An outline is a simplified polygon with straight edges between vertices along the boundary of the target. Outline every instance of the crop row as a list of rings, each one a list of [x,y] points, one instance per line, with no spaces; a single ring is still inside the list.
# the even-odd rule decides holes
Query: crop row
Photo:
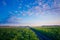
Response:
[[[0,40],[39,40],[37,37],[37,36],[33,31],[28,28],[0,28]]]

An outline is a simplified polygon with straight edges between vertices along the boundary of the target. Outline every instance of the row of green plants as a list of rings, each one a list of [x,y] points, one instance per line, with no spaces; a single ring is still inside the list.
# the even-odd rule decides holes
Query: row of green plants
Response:
[[[48,27],[49,28],[45,27],[35,27],[37,28],[33,28],[35,29],[41,33],[43,35],[52,40],[60,40],[60,27],[54,27],[56,28],[52,27],[54,28],[50,27],[52,28]]]
[[[39,40],[37,36],[33,31],[28,28],[0,28],[0,40]]]

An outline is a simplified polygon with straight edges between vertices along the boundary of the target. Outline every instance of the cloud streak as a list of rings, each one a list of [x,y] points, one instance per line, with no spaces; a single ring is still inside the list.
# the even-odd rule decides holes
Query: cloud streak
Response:
[[[19,18],[15,16],[11,16],[11,17],[7,19],[7,23],[10,24],[17,24],[15,23],[20,24],[22,19],[23,18]]]

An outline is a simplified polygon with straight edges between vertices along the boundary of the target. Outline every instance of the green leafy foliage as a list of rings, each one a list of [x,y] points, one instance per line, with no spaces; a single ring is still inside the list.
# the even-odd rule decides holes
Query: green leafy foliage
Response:
[[[48,27],[49,28],[45,27],[35,27],[37,28],[33,28],[35,29],[41,33],[43,35],[44,35],[52,40],[60,40],[60,27],[50,27],[52,28]]]
[[[0,40],[39,40],[37,37],[37,36],[33,31],[28,28],[0,28]]]

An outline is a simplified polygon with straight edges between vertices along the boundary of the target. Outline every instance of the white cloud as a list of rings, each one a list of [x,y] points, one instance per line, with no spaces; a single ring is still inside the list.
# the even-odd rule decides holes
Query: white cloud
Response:
[[[51,9],[51,8],[48,4],[44,4],[43,7],[43,11],[45,11]]]
[[[7,22],[13,24],[17,24],[21,22],[22,20],[22,18],[19,18],[15,16],[11,16],[11,17],[7,19]]]
[[[53,8],[46,10],[49,11],[51,13],[60,14],[60,0],[54,0],[52,7]]]
[[[21,15],[25,16],[27,14],[24,13]]]
[[[28,16],[32,16],[34,14],[29,10],[30,11],[26,12]]]
[[[42,13],[43,10],[42,9],[40,6],[36,6],[32,7],[30,10],[29,8],[30,14],[34,15],[32,14],[37,15],[38,15]]]
[[[55,13],[60,13],[60,4],[59,0],[55,0],[52,2],[53,3],[49,5],[48,2],[49,4],[52,0],[49,1],[49,0],[45,3],[44,4],[44,0],[36,0],[34,1],[36,2],[32,3],[33,4],[37,3],[39,5],[35,6],[31,6],[33,7],[27,10],[29,11],[25,12],[30,16],[34,14],[35,15],[43,14],[47,12],[47,11],[51,13],[52,11],[52,13],[57,12]],[[29,7],[29,5],[26,6]],[[50,5],[51,5],[51,6],[50,7]],[[31,4],[30,4],[30,5],[31,5]]]
[[[54,7],[60,7],[60,0],[54,0]]]
[[[24,5],[28,8],[30,8],[30,5]]]

